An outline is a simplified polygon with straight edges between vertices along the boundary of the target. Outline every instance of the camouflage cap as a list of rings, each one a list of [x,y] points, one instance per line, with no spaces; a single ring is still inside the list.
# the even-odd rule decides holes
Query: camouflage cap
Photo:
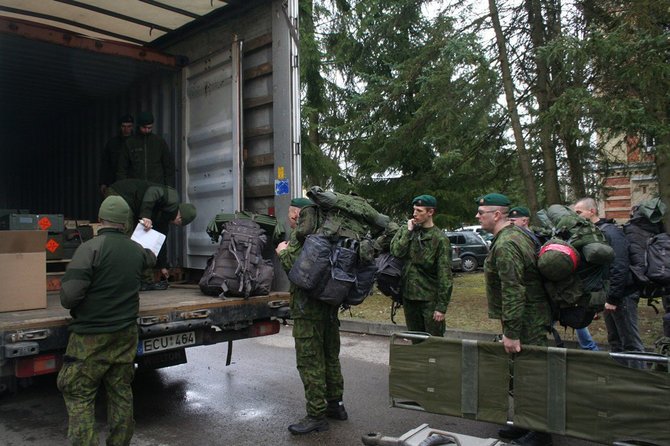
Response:
[[[530,217],[530,211],[527,207],[514,207],[510,209],[509,216],[511,218]]]
[[[416,197],[412,200],[412,205],[417,206],[436,208],[437,204],[437,201],[435,197],[431,195],[424,194]]]
[[[297,198],[293,198],[290,203],[290,206],[301,208],[314,204],[309,198],[299,197]]]
[[[482,196],[476,199],[476,203],[481,206],[508,206],[512,203],[506,196],[498,193],[491,193],[486,195]]]

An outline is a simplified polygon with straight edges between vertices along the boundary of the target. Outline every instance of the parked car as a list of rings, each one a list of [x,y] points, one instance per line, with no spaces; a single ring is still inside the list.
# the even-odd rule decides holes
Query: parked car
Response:
[[[445,232],[456,254],[456,251],[462,262],[461,269],[466,272],[471,272],[483,265],[488,253],[489,249],[487,244],[484,240],[478,233],[471,231],[461,231]]]
[[[489,232],[482,229],[480,225],[472,225],[470,226],[464,226],[455,230],[456,232],[463,231],[471,231],[475,232],[480,235],[489,248],[494,235]]]

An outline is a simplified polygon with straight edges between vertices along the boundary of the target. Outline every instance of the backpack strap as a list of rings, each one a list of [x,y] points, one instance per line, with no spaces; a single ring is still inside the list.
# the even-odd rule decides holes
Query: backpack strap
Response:
[[[526,235],[530,237],[534,244],[536,249],[536,255],[540,253],[539,252],[543,244],[537,236],[537,235],[528,229],[523,227],[519,227]]]

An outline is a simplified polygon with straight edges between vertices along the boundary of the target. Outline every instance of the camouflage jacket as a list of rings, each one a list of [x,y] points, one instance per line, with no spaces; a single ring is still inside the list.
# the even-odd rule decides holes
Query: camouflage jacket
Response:
[[[315,206],[309,206],[302,209],[300,213],[296,228],[291,232],[288,247],[279,254],[279,258],[283,268],[288,272],[296,261],[300,253],[306,236],[315,232],[318,227],[319,217],[319,209]],[[292,296],[290,305],[291,315],[292,319],[329,320],[338,320],[338,307],[333,306],[309,297],[306,291],[303,290],[291,283],[290,290]]]
[[[486,292],[487,292],[489,318],[502,320],[503,334],[510,339],[520,339],[523,325],[528,325],[549,327],[551,317],[549,303],[537,265],[535,245],[531,238],[520,229],[512,225],[503,227],[493,239],[490,252],[485,262]]]
[[[68,326],[71,331],[82,334],[93,333],[105,333],[117,331],[135,324],[139,308],[139,292],[141,276],[144,269],[154,265],[156,258],[152,252],[143,248],[120,231],[112,228],[102,228],[97,236],[78,247],[63,277],[60,297],[62,306],[70,310],[72,320]]]
[[[401,287],[403,299],[421,301],[436,301],[435,311],[445,313],[452,294],[453,285],[451,267],[451,253],[450,242],[441,229],[436,226],[410,231],[403,225],[396,233],[391,242],[390,250],[391,254],[405,261],[402,273],[402,283]]]

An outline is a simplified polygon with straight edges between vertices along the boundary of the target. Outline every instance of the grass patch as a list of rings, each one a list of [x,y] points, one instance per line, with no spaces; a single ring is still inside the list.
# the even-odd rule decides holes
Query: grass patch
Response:
[[[484,276],[482,272],[475,273],[454,273],[454,291],[447,312],[447,328],[466,331],[485,332],[496,334],[501,332],[499,322],[488,318],[487,300],[485,291]],[[380,293],[376,292],[365,300],[363,304],[341,313],[340,318],[345,319],[361,319],[373,322],[391,322],[391,299]],[[645,345],[652,346],[655,340],[662,335],[662,305],[656,305],[661,310],[661,314],[657,314],[653,308],[648,306],[646,299],[642,299],[638,308],[640,334]],[[603,318],[601,316],[588,327],[594,339],[600,344],[607,345],[607,332]],[[559,333],[564,340],[576,340],[574,330],[559,328]],[[404,314],[401,307],[394,319],[399,324],[405,325]]]

